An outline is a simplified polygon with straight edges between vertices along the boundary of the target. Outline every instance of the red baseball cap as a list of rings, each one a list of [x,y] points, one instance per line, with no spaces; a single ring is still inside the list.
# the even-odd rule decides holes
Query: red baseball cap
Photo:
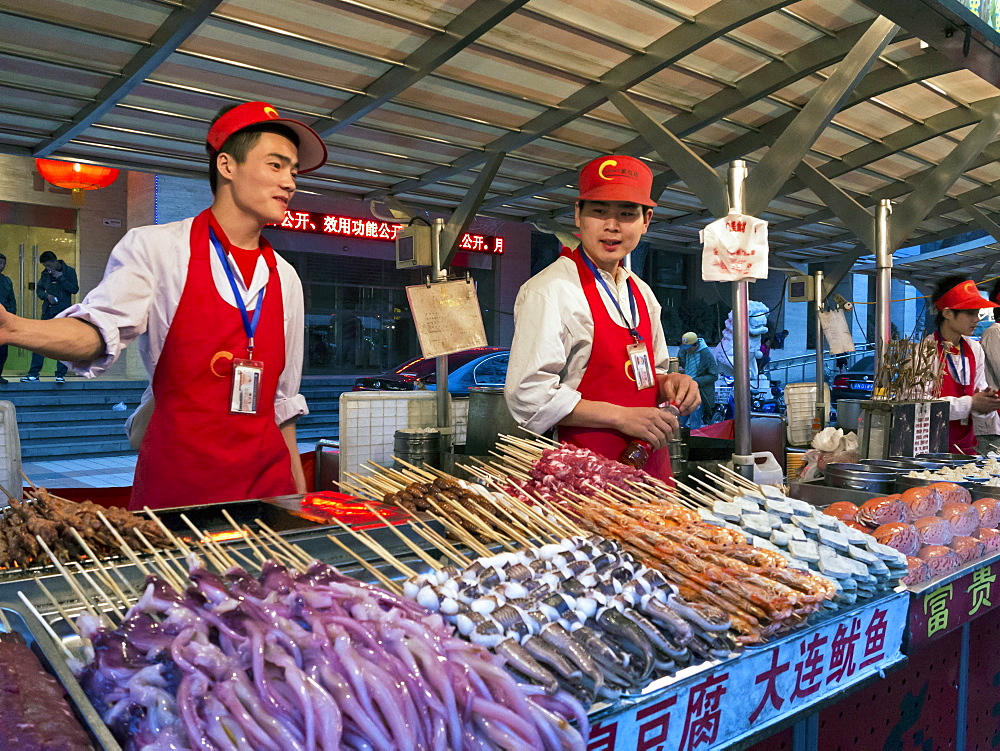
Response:
[[[606,201],[624,201],[652,207],[657,205],[650,197],[652,186],[652,172],[645,163],[634,157],[622,155],[609,155],[592,160],[579,173],[579,200]]]
[[[310,172],[324,165],[327,159],[327,148],[319,134],[304,123],[292,119],[282,118],[273,106],[265,102],[256,101],[246,103],[233,108],[221,116],[211,127],[206,137],[207,143],[214,152],[219,153],[228,138],[239,131],[259,123],[268,122],[278,123],[292,130],[298,137],[299,173]]]
[[[936,301],[935,306],[940,312],[948,308],[956,310],[966,310],[988,308],[999,308],[1000,304],[991,301],[982,296],[974,281],[966,280],[949,290]]]

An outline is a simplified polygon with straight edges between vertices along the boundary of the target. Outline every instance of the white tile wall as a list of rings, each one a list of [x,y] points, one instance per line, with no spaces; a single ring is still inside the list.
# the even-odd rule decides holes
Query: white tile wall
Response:
[[[370,460],[382,466],[391,466],[395,431],[406,428],[437,427],[436,393],[432,391],[412,392],[345,392],[340,397],[340,476],[343,480],[345,472],[371,474],[370,470],[361,466]],[[469,399],[451,398],[452,423],[454,427],[453,444],[464,444],[466,439]]]

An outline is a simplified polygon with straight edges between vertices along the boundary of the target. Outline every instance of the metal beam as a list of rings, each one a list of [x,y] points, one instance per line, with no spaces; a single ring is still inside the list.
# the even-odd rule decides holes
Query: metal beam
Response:
[[[895,212],[890,227],[890,252],[901,246],[903,242],[944,196],[954,183],[966,170],[970,164],[994,139],[1000,129],[1000,107],[984,118],[931,172],[921,183],[899,206]]]
[[[95,101],[80,109],[71,121],[56,130],[49,139],[33,148],[32,152],[35,157],[47,156],[80,134],[97,121],[138,86],[187,39],[223,0],[193,0],[188,3],[176,7],[152,36],[148,45],[140,50],[122,69],[118,75],[110,80],[95,97]]]
[[[560,242],[564,246],[572,249],[576,247],[580,244],[580,240],[570,231],[566,227],[550,217],[545,217],[532,223],[538,229],[543,232],[554,235]]]
[[[812,95],[807,103],[751,172],[747,187],[747,212],[756,217],[765,209],[824,130],[896,34],[900,27],[881,16],[873,21],[870,28],[826,81]]]
[[[409,55],[401,66],[390,69],[370,84],[362,94],[353,96],[341,104],[327,116],[312,125],[324,138],[328,137],[384,105],[475,42],[486,33],[523,7],[530,0],[475,0],[449,22],[443,30],[428,39]]]
[[[740,27],[785,5],[788,0],[719,0],[695,16],[694,20],[675,27],[640,52],[636,53],[604,74],[599,81],[585,85],[560,103],[524,124],[520,130],[503,135],[486,146],[487,151],[512,152],[589,112],[606,101],[610,92],[627,90],[732,30]],[[378,198],[385,192],[405,193],[466,171],[484,162],[487,155],[471,151],[448,166],[431,170],[420,177],[402,181],[387,191],[376,191],[365,198]]]
[[[859,244],[853,251],[849,251],[832,263],[827,261],[824,268],[824,298],[832,294],[841,281],[848,275],[857,259],[871,252]]]
[[[823,36],[790,52],[779,61],[771,62],[699,103],[691,111],[678,113],[663,124],[666,128],[681,138],[714,122],[841,60],[864,34],[870,24],[867,20],[840,30],[831,36]],[[887,67],[872,74],[869,78],[880,76],[885,72],[896,78],[905,77],[905,81],[894,82],[893,85],[901,85],[912,80],[914,68],[920,68],[919,74],[923,75],[924,69],[937,72],[947,60],[931,50],[902,62],[898,68]],[[516,191],[509,197],[499,197],[488,200],[486,207],[493,208],[520,198],[541,195],[561,188],[575,180],[575,170],[568,170],[551,177],[540,184]],[[650,147],[641,136],[615,149],[616,153],[641,156],[649,152]],[[722,160],[711,159],[715,167],[749,152],[745,151]],[[935,64],[927,65],[928,57],[935,58]]]
[[[458,250],[458,242],[462,234],[467,231],[480,207],[486,194],[506,155],[502,153],[493,153],[489,157],[476,179],[457,207],[441,232],[442,268],[449,266]]]
[[[973,204],[964,202],[959,199],[966,211],[968,211],[978,225],[996,240],[1000,242],[1000,223],[998,223],[986,214],[980,210]]]
[[[647,142],[687,185],[716,218],[724,216],[729,212],[729,199],[726,185],[722,178],[684,142],[638,107],[627,94],[615,92],[608,96],[610,100]]]
[[[861,241],[866,248],[875,250],[875,233],[874,216],[852,197],[831,181],[818,170],[807,163],[802,161],[796,169],[796,174],[801,182],[820,198],[823,202]]]

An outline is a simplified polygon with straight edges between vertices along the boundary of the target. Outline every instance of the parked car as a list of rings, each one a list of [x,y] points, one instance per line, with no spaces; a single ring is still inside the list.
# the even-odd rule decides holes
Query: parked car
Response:
[[[841,399],[870,399],[872,394],[874,379],[874,356],[866,356],[850,366],[846,372],[834,377],[831,390],[831,398],[833,402]]]
[[[448,391],[453,395],[468,395],[470,387],[477,386],[503,387],[505,381],[510,349],[498,347],[481,347],[462,351],[448,356],[449,366]],[[436,390],[436,359],[414,358],[381,375],[361,377],[355,380],[354,391],[371,390],[382,390],[403,391],[421,389]]]

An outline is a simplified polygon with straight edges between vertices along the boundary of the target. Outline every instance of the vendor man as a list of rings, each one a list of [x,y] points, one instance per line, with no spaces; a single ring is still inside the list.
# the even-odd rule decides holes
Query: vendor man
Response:
[[[249,102],[221,112],[206,135],[214,204],[193,219],[130,230],[112,251],[103,280],[87,297],[52,320],[35,321],[0,312],[0,344],[11,344],[69,363],[75,371],[89,378],[103,373],[135,338],[152,381],[137,414],[151,414],[141,439],[130,508],[185,506],[306,491],[295,435],[295,420],[308,411],[299,390],[303,355],[303,302],[301,284],[293,268],[278,256],[260,233],[265,224],[281,222],[296,188],[295,175],[324,165],[327,151],[321,138],[306,124],[283,118],[265,102]],[[131,419],[133,445],[146,420]]]
[[[617,460],[632,439],[640,439],[661,450],[678,428],[678,416],[657,406],[669,402],[684,416],[700,404],[697,384],[688,376],[668,373],[669,357],[660,319],[660,307],[649,287],[621,265],[624,258],[634,249],[649,226],[655,204],[651,199],[652,173],[642,161],[629,156],[613,155],[592,160],[580,173],[580,190],[575,213],[581,244],[575,251],[564,247],[558,259],[522,286],[514,306],[515,328],[505,388],[508,407],[519,424],[540,434],[557,426],[559,438]],[[657,450],[646,465],[646,470],[666,480],[670,477],[668,452]]]
[[[940,281],[931,297],[932,302],[938,311],[936,319],[937,330],[929,337],[936,343],[943,373],[940,396],[948,401],[950,406],[949,443],[951,452],[976,454],[977,442],[972,416],[983,417],[995,414],[1000,405],[996,390],[988,387],[984,352],[982,346],[971,338],[979,321],[979,309],[1000,307],[981,295],[974,281],[958,277],[950,277]]]

